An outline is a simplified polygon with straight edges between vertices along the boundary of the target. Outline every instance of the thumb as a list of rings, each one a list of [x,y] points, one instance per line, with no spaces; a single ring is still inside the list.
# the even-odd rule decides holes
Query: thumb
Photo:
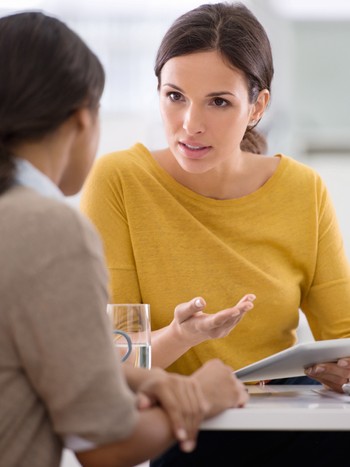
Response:
[[[191,317],[196,313],[201,311],[205,308],[206,304],[205,300],[201,297],[197,297],[191,300],[191,301],[180,304],[176,306],[174,314],[176,320],[180,323],[185,321]]]

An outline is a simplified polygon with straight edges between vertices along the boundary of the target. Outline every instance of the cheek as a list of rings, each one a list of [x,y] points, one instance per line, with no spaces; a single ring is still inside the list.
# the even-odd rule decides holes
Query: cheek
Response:
[[[99,142],[100,132],[100,128],[99,124],[96,124],[95,128],[91,131],[90,136],[86,142],[85,149],[81,151],[78,155],[76,159],[74,164],[75,168],[74,172],[77,174],[78,184],[82,184],[89,172],[95,160]]]
[[[96,156],[100,139],[100,122],[98,119],[94,124],[91,129],[90,135],[87,142],[86,143],[86,152],[87,154],[86,159],[86,163],[90,165],[91,165],[94,160]]]
[[[171,128],[176,126],[181,123],[181,113],[179,110],[172,106],[168,105],[164,102],[160,107],[160,112],[162,119],[163,122],[166,128]]]
[[[94,160],[98,149],[100,138],[100,125],[99,121],[96,125],[96,126],[92,143],[92,149],[91,147],[92,153],[92,160]]]
[[[237,133],[244,132],[249,122],[249,116],[242,112],[238,111],[236,112],[232,112],[226,115],[223,115],[221,119],[217,121],[217,127],[223,131],[221,132],[228,132],[226,131]]]

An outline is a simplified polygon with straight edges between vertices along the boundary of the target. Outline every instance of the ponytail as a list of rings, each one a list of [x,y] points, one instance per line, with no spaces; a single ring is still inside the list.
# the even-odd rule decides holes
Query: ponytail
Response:
[[[260,133],[254,129],[247,129],[244,136],[240,146],[242,151],[249,152],[257,154],[266,154],[267,150],[267,142],[264,136]]]

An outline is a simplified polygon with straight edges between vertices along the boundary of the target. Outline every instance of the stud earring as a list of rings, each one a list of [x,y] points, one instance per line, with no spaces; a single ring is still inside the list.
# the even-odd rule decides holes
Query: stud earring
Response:
[[[252,129],[258,122],[258,120],[253,120],[249,122],[248,129]]]

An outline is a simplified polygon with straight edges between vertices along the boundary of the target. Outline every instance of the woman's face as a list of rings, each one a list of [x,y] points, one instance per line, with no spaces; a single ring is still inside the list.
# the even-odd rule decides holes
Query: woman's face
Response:
[[[227,65],[216,51],[208,51],[175,57],[166,62],[161,72],[160,91],[160,109],[170,150],[183,170],[192,173],[202,173],[212,169],[223,169],[235,159],[235,155],[240,154],[240,144],[249,123],[261,117],[263,110],[258,100],[256,105],[249,102],[247,82],[242,72]]]

